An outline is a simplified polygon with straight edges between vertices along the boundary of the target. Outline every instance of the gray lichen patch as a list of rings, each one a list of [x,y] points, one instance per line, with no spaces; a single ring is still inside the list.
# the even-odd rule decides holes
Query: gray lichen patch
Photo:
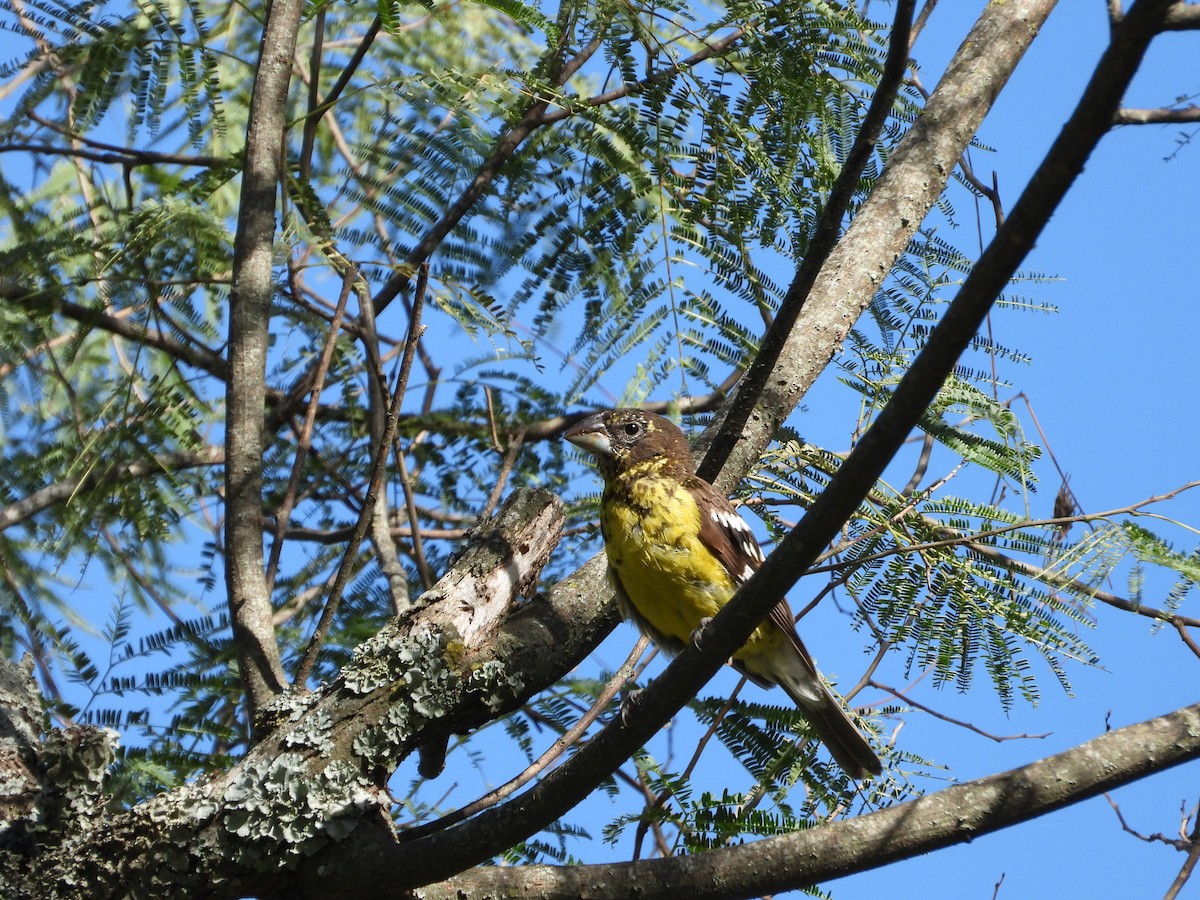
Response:
[[[498,712],[509,702],[519,695],[524,688],[524,681],[520,673],[515,671],[510,672],[504,664],[496,660],[488,660],[473,667],[467,679],[466,686],[469,692],[481,695],[484,703],[494,712]]]
[[[342,677],[344,688],[356,694],[365,694],[382,687],[406,680],[411,684],[422,678],[421,672],[427,669],[433,679],[438,671],[446,669],[445,656],[446,645],[441,635],[431,631],[423,631],[404,634],[399,633],[390,625],[356,648],[353,659],[343,668]]]
[[[293,868],[302,857],[309,856],[332,841],[339,841],[356,828],[365,812],[376,805],[375,792],[358,768],[344,761],[334,761],[312,773],[299,753],[284,753],[273,759],[248,761],[224,792],[225,810],[223,824],[226,831],[240,839],[236,844],[236,861],[257,869]]]
[[[313,707],[320,699],[320,693],[294,687],[276,695],[259,710],[259,723],[265,731],[272,731],[285,725],[299,721],[307,711]]]
[[[323,755],[328,754],[334,747],[332,732],[333,726],[333,718],[327,710],[319,710],[303,719],[285,733],[282,739],[283,746],[298,748],[311,748]]]
[[[377,653],[373,663],[358,657],[343,671],[347,689],[361,693],[386,685],[390,686],[394,701],[380,721],[358,735],[352,743],[352,751],[371,768],[391,766],[403,750],[403,746],[419,729],[449,713],[456,705],[461,679],[447,663],[447,648],[441,636],[432,632],[411,634],[402,640],[391,639],[382,653]]]

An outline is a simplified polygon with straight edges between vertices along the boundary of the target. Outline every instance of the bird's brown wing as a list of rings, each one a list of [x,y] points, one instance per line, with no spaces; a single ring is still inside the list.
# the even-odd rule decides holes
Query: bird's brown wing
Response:
[[[711,485],[698,477],[692,477],[685,482],[685,487],[693,494],[700,512],[700,541],[723,565],[736,585],[742,585],[763,562],[764,556],[750,527],[728,500]],[[769,621],[779,629],[793,646],[805,667],[814,679],[820,679],[815,663],[800,639],[795,627],[793,612],[786,598],[780,598],[769,614]],[[738,668],[759,686],[771,686],[759,677],[739,666]]]

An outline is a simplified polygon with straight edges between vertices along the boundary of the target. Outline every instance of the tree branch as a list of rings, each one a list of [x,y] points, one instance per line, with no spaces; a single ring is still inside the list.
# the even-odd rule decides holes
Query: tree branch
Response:
[[[1200,29],[1200,6],[1180,0],[1168,13],[1162,25],[1162,30],[1185,30]]]
[[[750,366],[741,379],[734,394],[718,413],[716,421],[706,432],[706,454],[698,468],[699,476],[714,483],[738,441],[742,430],[761,396],[819,274],[837,245],[843,222],[883,127],[891,113],[908,65],[909,34],[916,0],[900,0],[897,7],[886,61],[880,80],[858,133],[825,203],[803,259]]]
[[[239,672],[245,688],[251,721],[270,698],[284,689],[286,681],[272,625],[272,612],[263,559],[262,504],[263,417],[267,397],[266,370],[271,302],[274,292],[273,264],[276,194],[282,181],[287,122],[286,105],[293,57],[304,3],[300,0],[277,0],[269,7],[250,106],[237,228],[234,245],[233,278],[229,307],[229,376],[226,394],[226,584]]]
[[[45,509],[68,500],[78,492],[117,480],[143,478],[199,466],[220,465],[224,460],[224,450],[219,447],[211,447],[199,452],[179,452],[158,454],[150,459],[142,459],[123,465],[112,465],[100,471],[94,469],[84,476],[53,483],[0,509],[0,531],[27,521]]]
[[[495,518],[481,524],[464,544],[460,558],[432,590],[358,649],[336,682],[312,693],[296,689],[276,698],[260,716],[266,734],[230,769],[114,814],[100,811],[62,833],[40,832],[40,844],[17,854],[0,854],[0,883],[20,889],[12,900],[38,900],[51,896],[102,898],[168,896],[235,898],[277,891],[297,879],[295,864],[323,843],[353,844],[372,832],[392,840],[392,824],[379,813],[391,804],[380,785],[399,762],[426,741],[470,730],[520,706],[544,682],[556,678],[555,651],[573,646],[572,609],[544,602],[517,603],[533,590],[562,530],[562,502],[544,490],[514,493]],[[0,806],[0,835],[6,825],[29,813]],[[158,847],[155,865],[129,846]]]
[[[720,487],[729,488],[757,462],[782,423],[796,406],[841,345],[851,326],[867,307],[893,265],[940,194],[989,109],[1054,6],[1056,0],[1020,0],[1016,2],[989,4],[962,44],[920,116],[894,152],[876,185],[819,273],[760,396],[749,413],[719,478]],[[720,415],[705,433],[709,440],[723,420]]]
[[[445,832],[407,844],[364,843],[334,860],[322,859],[308,886],[312,896],[321,896],[321,884],[377,886],[376,872],[405,873],[392,882],[398,889],[426,884],[483,861],[559,818],[587,795],[594,785],[653,735],[706,682],[767,615],[776,598],[783,597],[857,509],[931,401],[973,337],[993,303],[1029,250],[1102,136],[1169,4],[1169,0],[1141,0],[1117,27],[1080,102],[1005,222],[982,255],[888,403],[803,518],[704,631],[702,650],[690,645],[632,703],[628,715],[612,722],[565,763],[520,797]]]
[[[391,396],[382,432],[375,449],[375,457],[369,484],[359,520],[347,545],[332,588],[313,634],[297,668],[294,682],[301,685],[305,684],[336,613],[342,593],[355,570],[354,562],[360,545],[375,517],[376,501],[382,486],[399,412],[399,407],[403,400],[417,342],[423,330],[420,319],[424,298],[422,290],[414,299],[413,307],[403,361],[397,384]],[[380,404],[387,392],[380,389]]]
[[[1113,125],[1121,125],[1163,124],[1172,123],[1191,123],[1200,122],[1200,107],[1193,104],[1182,108],[1161,108],[1155,109],[1123,108],[1118,110],[1114,116]]]
[[[804,888],[960,843],[1024,822],[1200,757],[1200,703],[1132,726],[1116,729],[1069,750],[1014,770],[962,784],[888,809],[791,834],[693,856],[591,866],[481,867],[420,890],[424,900],[470,900],[487,896],[537,896],[543,900],[578,898],[601,883],[612,896],[635,894],[644,900],[685,896],[707,899],[751,897]],[[378,898],[407,896],[383,886]]]

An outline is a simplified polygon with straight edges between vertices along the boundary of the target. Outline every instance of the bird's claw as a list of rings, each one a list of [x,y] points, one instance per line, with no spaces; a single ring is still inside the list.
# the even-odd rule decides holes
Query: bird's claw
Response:
[[[698,649],[702,649],[702,641],[705,629],[712,620],[712,617],[705,617],[700,620],[698,625],[692,632],[690,638],[693,645]]]
[[[623,693],[620,705],[619,716],[623,727],[628,725],[627,718],[635,702],[637,697],[641,692],[642,688],[636,688]]]

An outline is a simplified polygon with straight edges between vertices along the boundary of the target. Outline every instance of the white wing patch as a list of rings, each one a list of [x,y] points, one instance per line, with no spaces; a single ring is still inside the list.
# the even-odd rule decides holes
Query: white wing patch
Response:
[[[760,563],[765,559],[750,527],[738,513],[731,509],[714,508],[710,511],[712,519],[740,550],[743,555],[756,563]],[[734,575],[739,584],[747,580],[754,572],[756,565],[747,564],[741,573]]]

